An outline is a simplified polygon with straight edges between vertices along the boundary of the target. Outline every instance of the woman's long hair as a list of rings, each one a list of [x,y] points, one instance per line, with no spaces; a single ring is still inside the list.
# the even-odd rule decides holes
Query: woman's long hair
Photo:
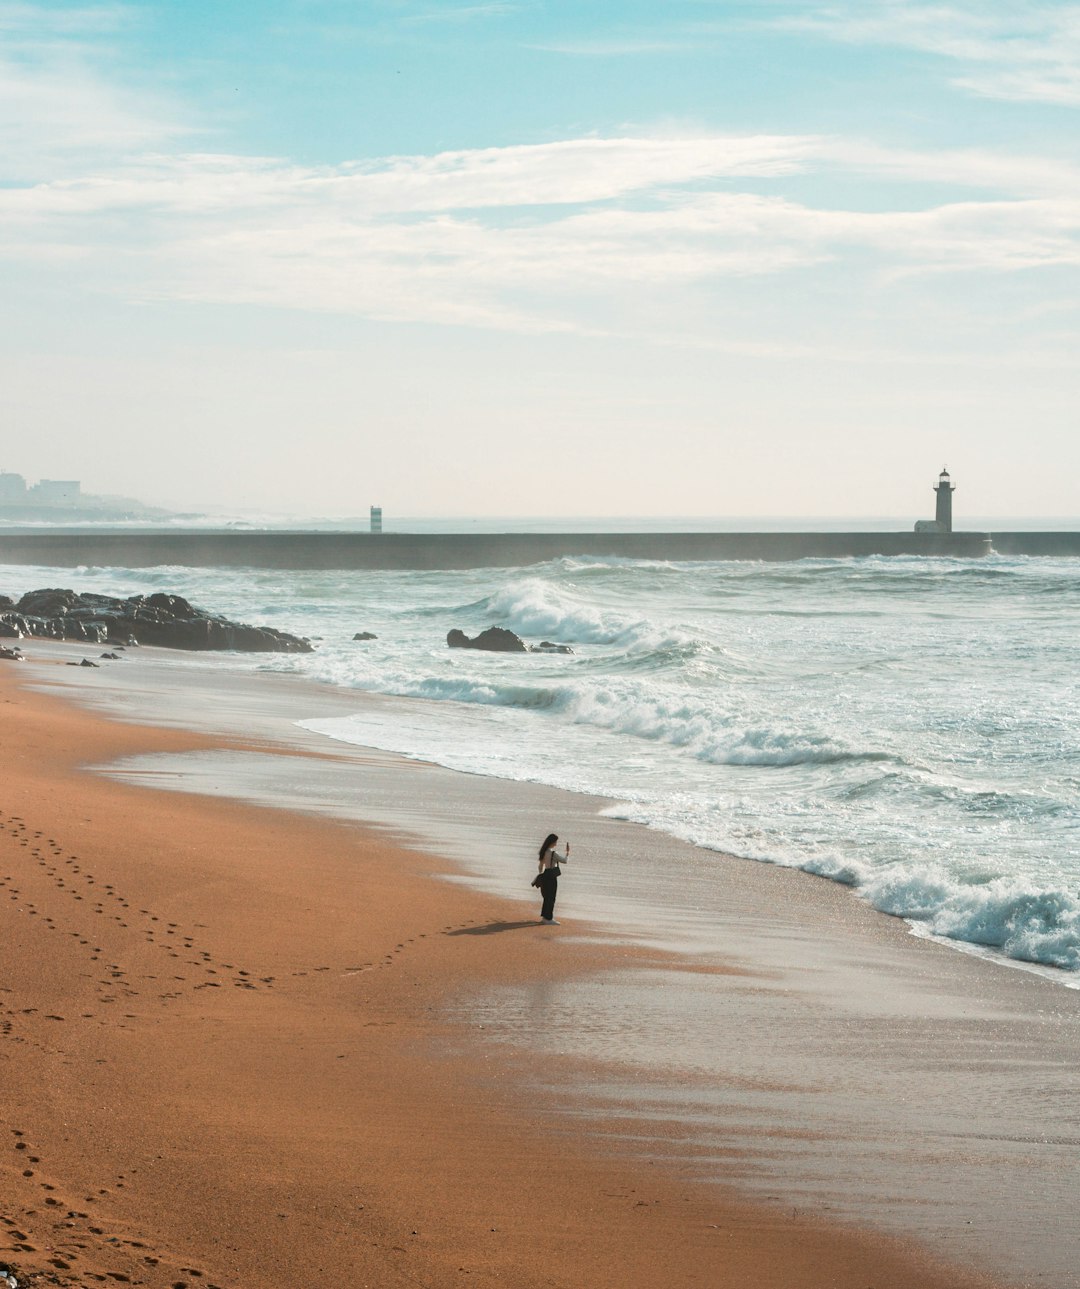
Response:
[[[558,842],[558,835],[553,833],[548,835],[541,847],[539,853],[539,859],[543,861],[545,854]]]

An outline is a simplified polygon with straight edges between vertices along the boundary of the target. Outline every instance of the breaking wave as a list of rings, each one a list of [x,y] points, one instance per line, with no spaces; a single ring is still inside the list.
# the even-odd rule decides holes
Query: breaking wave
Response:
[[[493,621],[525,638],[543,636],[567,644],[592,644],[652,650],[696,643],[697,638],[691,630],[676,627],[659,627],[647,617],[629,615],[623,610],[591,603],[537,576],[510,583],[475,607]]]
[[[961,883],[944,868],[937,867],[864,873],[857,889],[879,910],[907,919],[934,936],[992,949],[1014,960],[1048,965],[1072,971],[1080,970],[1080,899],[1076,891],[1060,887],[1044,889],[1021,877],[997,877],[976,883]]]

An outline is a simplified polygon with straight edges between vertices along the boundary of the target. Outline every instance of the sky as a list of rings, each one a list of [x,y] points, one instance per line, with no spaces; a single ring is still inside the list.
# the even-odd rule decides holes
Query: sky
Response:
[[[1080,4],[895,1],[584,0],[143,0],[105,4],[0,0],[0,468],[166,506],[319,516],[360,515],[377,503],[391,516],[933,516],[932,483],[946,465],[957,485],[955,515],[1080,516]]]

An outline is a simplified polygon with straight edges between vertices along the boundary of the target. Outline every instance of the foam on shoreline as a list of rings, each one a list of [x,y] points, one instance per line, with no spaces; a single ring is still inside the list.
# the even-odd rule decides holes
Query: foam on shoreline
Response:
[[[497,1059],[523,1054],[536,1094],[557,1087],[560,1112],[604,1135],[611,1148],[660,1159],[699,1178],[734,1178],[747,1193],[864,1223],[1025,1283],[1039,1274],[1062,1286],[1073,1284],[1078,1252],[1065,1183],[1080,1155],[1072,1130],[1079,1000],[1036,977],[1000,969],[910,937],[902,926],[808,875],[704,854],[684,842],[603,816],[614,804],[545,787],[480,778],[330,743],[294,724],[303,717],[329,717],[373,699],[303,684],[287,677],[168,667],[168,658],[141,656],[125,667],[122,689],[53,669],[52,679],[77,683],[76,696],[132,720],[209,730],[246,742],[243,748],[137,756],[102,768],[125,782],[375,822],[415,848],[455,857],[469,883],[519,905],[524,920],[534,913],[526,887],[532,842],[554,819],[576,854],[561,895],[565,936],[596,946],[608,965],[584,978],[490,987],[458,998],[456,1012]],[[657,957],[619,959],[629,943]]]

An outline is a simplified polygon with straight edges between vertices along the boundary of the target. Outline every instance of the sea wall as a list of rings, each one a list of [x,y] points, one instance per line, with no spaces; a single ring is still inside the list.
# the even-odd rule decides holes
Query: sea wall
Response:
[[[1047,531],[1021,532],[999,532],[991,535],[992,548],[995,553],[1006,555],[1047,556],[1080,556],[1080,532],[1074,531],[1051,532]]]
[[[0,532],[0,564],[29,564],[57,567],[239,566],[300,569],[454,569],[522,566],[572,555],[675,561],[740,560],[780,561],[793,559],[907,555],[973,557],[989,554],[989,536],[984,533],[923,534],[907,533],[687,533],[407,534],[391,533],[151,531],[114,532],[68,530],[63,532]]]

